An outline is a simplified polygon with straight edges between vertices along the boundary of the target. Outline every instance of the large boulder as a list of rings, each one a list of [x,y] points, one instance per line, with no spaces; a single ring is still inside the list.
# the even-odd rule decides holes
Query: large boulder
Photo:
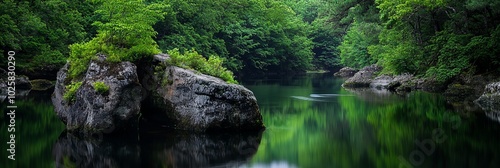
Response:
[[[143,97],[143,89],[139,82],[135,64],[128,62],[112,63],[108,63],[104,61],[91,61],[89,65],[88,69],[83,79],[79,79],[82,83],[75,93],[73,100],[64,99],[64,95],[67,91],[66,86],[71,81],[68,78],[68,63],[59,71],[54,92],[52,96],[52,101],[55,107],[55,111],[60,119],[65,123],[68,131],[82,133],[86,135],[105,133],[110,133],[118,131],[132,131],[137,130],[137,123]],[[102,91],[93,88],[96,82],[103,82],[109,89]]]
[[[365,67],[358,72],[352,77],[348,79],[344,82],[343,87],[351,88],[362,87],[369,87],[371,82],[372,82],[373,78],[375,78],[376,73],[380,72],[383,69],[379,66],[375,65],[371,65]]]
[[[487,85],[486,86],[483,95],[482,95],[474,102],[477,104],[485,111],[489,113],[500,113],[500,82],[494,82],[496,83],[491,83]]]
[[[343,67],[345,68],[340,69],[338,72],[334,73],[334,76],[338,77],[342,77],[349,78],[355,75],[358,71],[358,70],[348,67]]]
[[[371,84],[370,82],[370,87],[373,88],[381,90],[382,89],[387,89],[389,85],[393,80],[394,78],[392,76],[386,75],[381,75],[372,80]]]
[[[150,93],[149,100],[144,102],[152,104],[144,105],[151,109],[144,112],[144,117],[151,122],[155,121],[178,129],[196,131],[200,132],[218,130],[233,130],[237,131],[246,130],[258,130],[264,128],[263,122],[255,96],[251,91],[240,85],[233,84],[229,84],[218,78],[202,74],[195,71],[181,68],[174,66],[165,66],[165,56],[158,55],[154,57],[158,61],[155,66],[149,66],[150,68],[145,70],[145,75],[142,81],[144,86]]]

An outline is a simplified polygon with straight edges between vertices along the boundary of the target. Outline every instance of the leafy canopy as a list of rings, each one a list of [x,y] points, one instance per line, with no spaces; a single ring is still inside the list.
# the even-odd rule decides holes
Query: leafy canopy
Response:
[[[97,36],[87,42],[74,44],[70,45],[71,52],[69,57],[70,67],[69,71],[70,77],[75,77],[83,73],[86,69],[89,61],[94,58],[98,52],[107,56],[107,61],[113,62],[126,61],[136,61],[144,57],[160,53],[157,44],[153,38],[157,33],[152,26],[165,15],[164,10],[167,6],[159,3],[146,4],[143,0],[132,0],[128,1],[120,0],[94,0],[93,2],[99,4],[98,10],[94,13],[100,18],[92,24],[97,27]]]

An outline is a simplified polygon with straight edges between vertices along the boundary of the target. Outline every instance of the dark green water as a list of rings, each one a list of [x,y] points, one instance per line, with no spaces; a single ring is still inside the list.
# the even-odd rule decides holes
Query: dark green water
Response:
[[[50,100],[50,93],[31,93],[26,97],[18,99],[18,111],[16,117],[16,161],[7,160],[6,144],[7,140],[7,115],[1,115],[0,134],[1,150],[0,168],[13,167],[382,167],[500,167],[500,124],[490,119],[481,113],[464,113],[461,109],[456,110],[446,105],[444,98],[438,95],[421,92],[400,96],[381,91],[375,92],[368,90],[346,90],[340,87],[342,80],[333,78],[329,75],[318,74],[292,78],[242,82],[245,86],[254,92],[258,100],[267,129],[262,133],[216,134],[195,134],[176,132],[146,131],[135,137],[129,137],[82,139],[63,133],[64,125],[54,114]],[[6,103],[2,101],[2,108],[5,112]]]

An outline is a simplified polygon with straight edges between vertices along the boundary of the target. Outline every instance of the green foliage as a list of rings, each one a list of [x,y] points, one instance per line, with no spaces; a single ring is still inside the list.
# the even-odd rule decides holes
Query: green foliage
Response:
[[[224,65],[233,71],[242,72],[246,74],[263,74],[267,72],[285,72],[304,71],[310,67],[313,54],[311,50],[313,44],[308,36],[309,25],[302,21],[291,8],[281,1],[243,0],[239,1],[223,0],[216,1],[204,0],[185,1],[181,0],[170,0],[165,2],[171,4],[169,15],[154,27],[159,33],[159,45],[162,50],[170,50],[177,48],[182,52],[195,47],[203,55],[218,55],[225,59]]]
[[[128,61],[136,61],[146,57],[151,56],[160,52],[156,43],[153,38],[157,34],[152,26],[157,21],[163,18],[164,14],[163,10],[168,6],[157,3],[147,4],[141,0],[127,1],[116,0],[112,1],[105,1],[95,0],[95,2],[100,4],[96,14],[100,16],[100,20],[93,23],[97,28],[98,35],[88,42],[74,44],[70,46],[71,52],[69,59],[71,65],[69,70],[70,76],[73,78],[83,73],[86,69],[89,61],[94,58],[97,53],[103,54],[107,56],[107,61],[113,62]]]
[[[63,99],[68,102],[72,102],[76,100],[76,93],[78,89],[79,89],[82,84],[82,82],[75,82],[77,83],[72,83],[66,86],[65,94],[63,95]]]
[[[168,50],[168,54],[171,56],[167,63],[171,65],[177,66],[183,68],[195,70],[208,75],[214,76],[220,78],[229,83],[237,84],[237,82],[234,78],[232,72],[223,67],[223,59],[217,56],[210,56],[208,60],[204,58],[204,57],[194,50],[188,51],[181,53],[177,48],[172,50]]]
[[[65,0],[27,1],[29,0],[5,0],[0,2],[0,27],[3,27],[0,31],[0,51],[4,52],[12,50],[16,52],[16,61],[21,74],[32,74],[40,71],[51,71],[56,70],[66,63],[66,57],[69,52],[67,45],[84,40],[88,35],[84,28],[91,24],[84,18],[88,17],[86,11],[92,8],[82,1],[76,2]],[[4,58],[0,62],[4,62]]]
[[[105,83],[101,81],[98,81],[93,83],[93,87],[96,92],[100,94],[104,94],[108,92],[110,88],[109,87],[109,86],[105,84]]]
[[[341,63],[346,66],[354,68],[360,69],[364,67],[375,63],[376,59],[372,58],[368,51],[368,47],[378,43],[378,35],[380,30],[380,26],[376,24],[370,24],[368,23],[362,24],[354,22],[352,26],[344,37],[344,39],[339,47],[340,53]]]
[[[436,65],[429,68],[426,73],[426,76],[433,78],[440,82],[446,81],[459,74],[464,70],[470,66],[469,61],[469,56],[467,52],[468,48],[466,45],[470,38],[470,36],[464,35],[457,35],[453,33],[449,32],[441,32],[430,40],[430,45],[427,46],[430,52],[438,55],[437,57],[438,59]]]

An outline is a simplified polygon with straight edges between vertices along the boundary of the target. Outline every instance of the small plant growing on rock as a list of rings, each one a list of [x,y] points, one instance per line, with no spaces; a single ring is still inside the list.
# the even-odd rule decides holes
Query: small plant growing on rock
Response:
[[[100,94],[104,94],[108,92],[109,90],[109,86],[107,86],[104,82],[98,81],[99,82],[94,82],[93,85],[94,90],[98,93]]]
[[[77,90],[79,89],[82,84],[82,82],[78,82],[76,83],[71,83],[71,84],[66,86],[66,91],[64,95],[63,94],[63,99],[66,101],[71,102],[75,101],[76,97],[75,98]]]
[[[229,83],[237,84],[238,83],[234,78],[232,72],[223,66],[223,58],[216,56],[209,56],[208,60],[194,50],[189,51],[182,53],[176,48],[168,51],[170,58],[167,62],[168,64],[176,66],[183,68],[194,70],[202,73],[220,78],[225,81]]]

